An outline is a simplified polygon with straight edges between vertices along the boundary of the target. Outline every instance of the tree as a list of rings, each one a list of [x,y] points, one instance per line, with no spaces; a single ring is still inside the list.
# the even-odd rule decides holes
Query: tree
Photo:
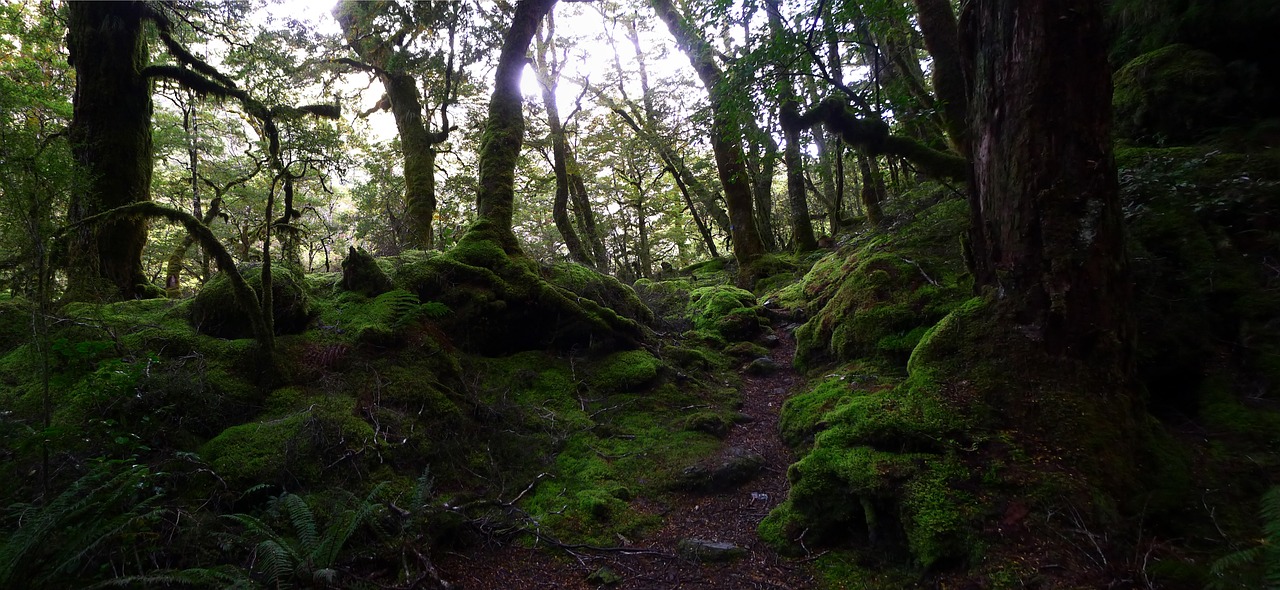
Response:
[[[560,116],[555,92],[559,81],[561,65],[555,53],[554,38],[555,31],[553,15],[548,14],[540,33],[535,38],[534,66],[539,82],[552,144],[552,162],[555,179],[555,196],[553,206],[553,220],[572,259],[581,264],[604,267],[589,253],[570,220],[568,204],[573,185],[569,170],[570,162],[573,157]],[[589,204],[583,214],[591,215]],[[598,239],[592,231],[587,238]]]
[[[729,95],[733,90],[723,83],[724,75],[720,67],[715,61],[712,48],[675,7],[670,0],[651,0],[651,5],[663,21],[690,62],[709,94],[713,120],[710,138],[730,217],[734,255],[740,266],[741,278],[750,280],[750,266],[764,254],[765,250],[753,216],[751,179],[747,171],[742,129],[737,118],[740,114],[729,112]]]
[[[513,230],[515,167],[522,146],[525,127],[520,89],[520,80],[529,46],[540,21],[553,7],[555,0],[523,0],[517,4],[510,27],[503,41],[495,74],[495,81],[480,146],[478,201],[478,215],[508,254],[520,254],[521,249]]]
[[[343,63],[373,73],[383,85],[386,93],[375,108],[391,110],[400,138],[400,148],[403,158],[405,198],[408,211],[408,222],[415,247],[429,249],[434,246],[433,224],[436,211],[436,186],[435,173],[437,152],[453,130],[448,118],[448,108],[457,93],[456,39],[463,3],[419,3],[406,7],[394,2],[371,2],[347,0],[338,4],[332,11],[342,27],[347,44],[359,56],[360,61],[344,59]],[[431,64],[443,72],[443,89],[437,98],[440,124],[433,130],[429,117],[424,117],[424,106],[415,73],[427,60],[411,51],[412,44],[435,23],[423,21],[443,21],[448,39],[440,64]]]
[[[68,133],[73,153],[89,178],[86,190],[73,195],[67,219],[73,223],[120,206],[149,201],[152,164],[150,124],[152,105],[150,80],[142,73],[149,60],[149,50],[143,30],[145,21],[151,14],[145,2],[78,2],[68,5],[68,36],[69,62],[77,69],[73,119]],[[141,259],[147,236],[146,222],[138,219],[119,219],[98,227],[83,225],[72,235],[69,246],[68,291],[73,298],[130,298],[155,294],[142,270]]]
[[[971,167],[970,181],[972,262],[978,284],[1000,292],[1049,352],[1079,359],[1096,359],[1119,369],[1127,366],[1131,339],[1128,327],[1129,290],[1122,235],[1122,221],[1110,136],[1111,88],[1105,28],[1099,3],[1091,0],[1047,1],[994,0],[968,4],[961,23],[963,53],[971,92],[969,100]]]

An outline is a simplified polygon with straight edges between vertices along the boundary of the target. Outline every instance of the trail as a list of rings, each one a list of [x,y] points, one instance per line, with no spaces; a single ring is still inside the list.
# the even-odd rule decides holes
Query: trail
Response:
[[[603,550],[584,548],[527,548],[508,545],[440,555],[438,564],[442,578],[465,590],[586,589],[604,587],[622,589],[811,589],[815,584],[807,569],[780,556],[757,538],[756,527],[772,508],[784,500],[787,492],[786,470],[794,458],[778,436],[779,411],[784,400],[800,380],[791,367],[796,344],[786,329],[774,327],[778,342],[769,353],[779,369],[767,375],[743,374],[742,412],[748,419],[734,426],[724,441],[721,454],[737,449],[756,453],[764,459],[764,470],[754,479],[733,490],[716,494],[674,493],[660,506],[653,506],[663,515],[664,525],[649,537],[631,540],[631,545]],[[681,556],[677,546],[682,539],[695,539],[732,544],[747,551],[745,556],[725,563],[703,563]],[[623,579],[609,586],[588,581],[588,576],[606,566]]]

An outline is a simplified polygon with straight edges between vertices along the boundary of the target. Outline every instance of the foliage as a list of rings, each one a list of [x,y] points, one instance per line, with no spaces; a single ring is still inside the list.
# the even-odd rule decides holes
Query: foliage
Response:
[[[165,511],[161,506],[160,475],[130,460],[101,461],[44,504],[18,504],[10,507],[6,520],[10,525],[0,546],[0,587],[69,587],[95,578],[104,562],[120,558],[119,551],[138,538],[146,536]]]
[[[339,567],[348,543],[360,528],[374,519],[382,508],[379,497],[385,486],[376,486],[364,500],[358,500],[349,494],[345,494],[344,505],[332,514],[323,529],[308,501],[294,494],[285,493],[272,501],[268,511],[274,520],[287,523],[287,527],[276,528],[267,522],[248,514],[233,514],[226,517],[245,528],[245,536],[257,540],[254,550],[254,570],[266,577],[268,584],[275,587],[291,587],[295,582],[305,587],[338,588],[341,575]]]
[[[1215,578],[1209,586],[1214,589],[1252,585],[1256,587],[1263,587],[1259,583],[1271,588],[1280,587],[1280,487],[1272,487],[1262,496],[1259,514],[1262,536],[1253,546],[1222,557],[1213,563],[1210,572]],[[1237,584],[1230,583],[1232,579],[1240,580]]]

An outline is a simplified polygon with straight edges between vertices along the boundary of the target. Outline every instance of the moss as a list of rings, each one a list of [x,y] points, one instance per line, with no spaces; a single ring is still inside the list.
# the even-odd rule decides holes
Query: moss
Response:
[[[695,276],[699,274],[705,274],[723,272],[726,270],[726,265],[729,261],[725,258],[715,258],[701,262],[692,264],[679,270],[681,275]]]
[[[598,302],[622,316],[642,324],[651,324],[654,320],[654,312],[640,299],[632,288],[623,284],[614,277],[600,273],[588,267],[574,263],[558,263],[543,268],[543,275],[548,281],[577,295]]]
[[[703,411],[691,414],[683,420],[684,429],[697,432],[702,432],[721,439],[725,438],[735,423],[734,416],[727,415],[723,412]]]
[[[1184,142],[1204,136],[1210,128],[1224,120],[1230,107],[1226,71],[1221,60],[1212,54],[1183,44],[1174,44],[1140,55],[1120,68],[1115,75],[1113,102],[1117,133],[1148,145]]]
[[[755,296],[749,291],[726,285],[718,285],[698,288],[690,292],[689,311],[694,329],[710,331],[729,341],[751,340],[769,324],[762,314]]]
[[[1200,396],[1200,415],[1206,426],[1213,430],[1227,433],[1256,449],[1273,449],[1280,448],[1280,412],[1263,407],[1247,407],[1237,396],[1233,395],[1223,377],[1216,377],[1204,382]]]
[[[0,353],[7,352],[32,338],[32,321],[33,305],[24,298],[6,298],[0,301]]]
[[[586,346],[603,349],[633,347],[646,337],[642,325],[602,303],[554,284],[543,278],[535,262],[521,256],[509,256],[480,221],[452,250],[436,255],[402,255],[395,263],[394,280],[399,287],[415,294],[425,301],[438,301],[453,311],[438,322],[454,343],[467,350],[493,356],[549,347],[564,350]],[[609,293],[632,306],[627,312],[644,316],[644,306],[634,307],[636,300],[604,279],[600,278],[591,283],[602,293]]]
[[[341,288],[345,290],[360,293],[369,297],[376,297],[394,288],[391,279],[371,255],[364,250],[351,247],[341,264],[342,271]]]
[[[833,375],[800,393],[787,399],[781,410],[779,427],[782,440],[793,448],[799,448],[811,443],[814,435],[826,426],[825,415],[843,401],[847,401],[852,394],[852,385],[847,375]]]
[[[230,282],[223,274],[219,273],[213,277],[204,285],[191,303],[190,322],[201,333],[224,338],[245,338],[253,335],[249,317],[235,302]],[[296,334],[304,330],[312,317],[312,310],[302,274],[288,265],[281,264],[272,266],[272,301],[275,332],[279,334]],[[246,281],[256,292],[261,290],[261,267],[257,265],[247,265],[240,270]]]
[[[636,294],[653,313],[655,317],[667,330],[684,331],[691,325],[688,313],[688,305],[691,291],[694,287],[690,281],[681,279],[654,281],[647,279],[639,279],[634,286]]]
[[[601,393],[638,391],[653,382],[657,378],[661,365],[661,361],[645,350],[615,352],[593,364],[589,371],[589,381],[593,389]]]
[[[869,357],[880,357],[902,365],[926,328],[934,324],[968,296],[969,287],[962,262],[954,250],[939,247],[964,233],[967,221],[967,205],[952,199],[936,202],[913,216],[890,236],[875,231],[860,237],[853,248],[838,251],[818,261],[797,286],[786,290],[787,297],[806,301],[797,311],[808,319],[796,332],[796,366],[802,370]]]
[[[736,342],[726,347],[723,353],[740,360],[748,360],[769,356],[769,351],[761,345],[751,342]]]
[[[242,489],[257,484],[314,484],[325,478],[335,478],[333,466],[346,460],[354,461],[367,445],[376,445],[377,439],[371,426],[354,415],[354,400],[341,396],[295,397],[293,393],[282,393],[281,401],[290,396],[307,405],[276,417],[230,427],[206,443],[200,450],[200,454],[227,483]]]

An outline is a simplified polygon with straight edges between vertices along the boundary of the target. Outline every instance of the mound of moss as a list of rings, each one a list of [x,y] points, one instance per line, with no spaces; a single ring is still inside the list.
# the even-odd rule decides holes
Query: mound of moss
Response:
[[[769,325],[754,294],[749,291],[728,285],[714,285],[693,289],[689,294],[688,312],[694,329],[709,333],[729,342],[750,340],[756,337]]]
[[[551,348],[563,350],[585,347],[608,349],[633,347],[645,338],[643,324],[602,303],[544,279],[535,261],[524,257],[507,255],[496,234],[481,221],[470,229],[453,249],[439,253],[407,253],[397,260],[393,278],[397,286],[417,295],[423,300],[444,303],[452,312],[437,321],[453,342],[463,349],[487,355],[501,355],[518,351]],[[619,290],[610,288],[608,281],[602,278],[586,281],[582,271],[573,271],[579,287],[587,291],[593,288],[627,302],[623,310],[644,319],[643,306]]]
[[[392,289],[393,285],[391,279],[379,265],[374,257],[364,250],[351,247],[347,255],[341,263],[342,275],[340,285],[342,289],[360,293],[370,297],[376,297]]]
[[[190,321],[199,333],[224,338],[245,338],[253,336],[250,317],[237,303],[234,297],[231,284],[224,273],[218,273],[211,278],[196,295],[190,306]],[[285,264],[273,264],[272,269],[272,306],[274,321],[274,329],[277,334],[296,334],[304,331],[312,316],[312,309],[303,274],[297,269]],[[253,264],[240,267],[240,273],[255,293],[260,293],[262,288],[261,265]]]
[[[1223,122],[1231,105],[1231,92],[1227,87],[1227,74],[1223,63],[1214,54],[1183,44],[1175,44],[1141,55],[1122,67],[1115,75],[1113,101],[1116,131],[1120,135],[1145,145],[1180,144],[1203,137],[1209,130]]]
[[[817,262],[801,282],[778,293],[783,304],[798,308],[800,315],[810,318],[796,331],[797,351],[795,364],[802,369],[878,356],[902,364],[928,328],[968,297],[969,286],[958,248],[946,248],[946,244],[958,244],[967,224],[967,203],[950,198],[937,203],[899,225],[892,233],[864,235],[853,249],[837,251]]]
[[[794,441],[816,431],[811,449],[789,470],[790,497],[759,526],[763,538],[784,550],[795,550],[801,533],[809,547],[825,543],[871,544],[905,556],[924,569],[981,566],[987,548],[1002,542],[984,526],[1015,498],[1046,514],[1066,503],[1085,509],[1091,519],[1106,519],[1139,488],[1133,474],[1134,428],[1091,392],[1104,390],[1108,376],[1043,355],[1001,315],[998,306],[974,298],[951,313],[925,334],[911,356],[907,378],[893,387],[863,388],[831,379],[784,407],[783,428]]]
[[[288,388],[272,395],[288,398],[270,402],[278,406],[291,408],[270,417],[228,428],[202,446],[199,455],[228,483],[242,489],[259,484],[312,485],[320,482],[334,466],[344,461],[356,461],[370,448],[376,448],[379,442],[372,427],[355,415],[355,401],[344,396],[323,396],[309,397]]]
[[[546,266],[541,269],[543,277],[553,284],[575,294],[579,297],[592,300],[635,322],[646,325],[654,322],[654,313],[637,296],[634,290],[611,276],[603,274],[581,264],[564,262]]]

